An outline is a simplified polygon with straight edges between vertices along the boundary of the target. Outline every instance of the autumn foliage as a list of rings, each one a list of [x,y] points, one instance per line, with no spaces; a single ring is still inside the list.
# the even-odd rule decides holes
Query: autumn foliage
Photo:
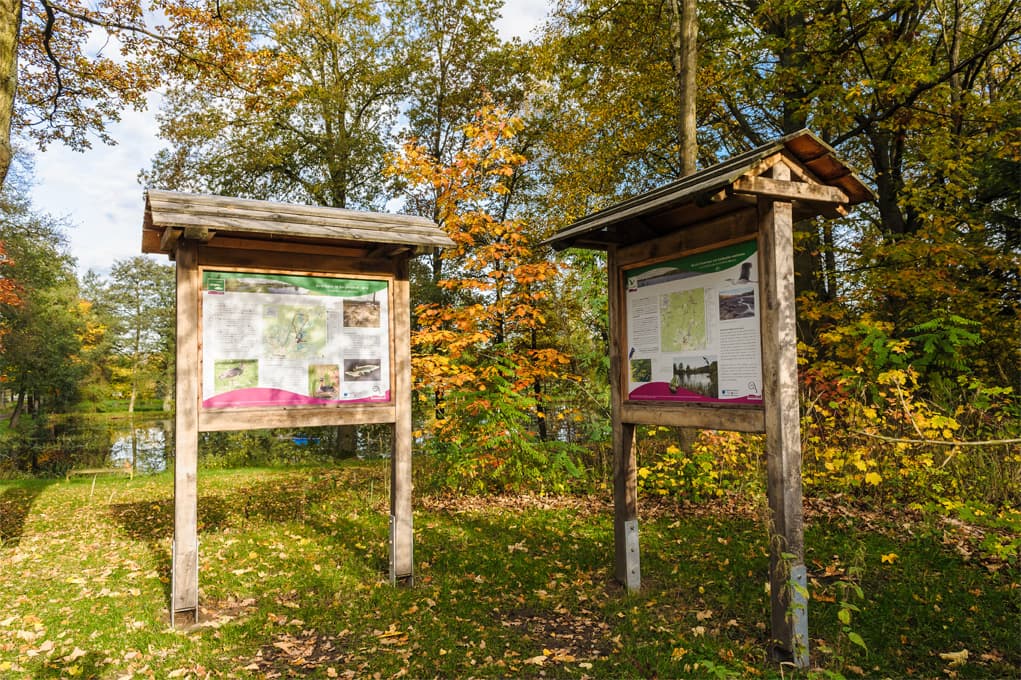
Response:
[[[437,282],[443,301],[420,304],[415,311],[417,323],[412,336],[414,385],[420,400],[433,406],[425,419],[425,428],[432,437],[432,448],[448,462],[447,481],[471,487],[512,486],[531,478],[550,480],[556,478],[556,468],[572,468],[565,456],[549,457],[550,446],[539,439],[539,424],[544,418],[541,402],[547,385],[564,380],[568,357],[556,348],[539,346],[537,332],[546,321],[541,306],[548,294],[546,285],[557,275],[557,265],[538,256],[522,220],[496,215],[500,200],[509,190],[508,181],[526,160],[510,144],[522,122],[489,105],[462,129],[468,143],[448,165],[440,162],[414,141],[405,144],[402,155],[394,161],[391,171],[434,200],[439,223],[456,245],[443,253],[445,275]]]
[[[3,243],[0,241],[0,305],[17,305],[20,301],[15,281],[9,275],[9,269],[13,264],[12,260],[8,258]]]
[[[0,242],[0,306],[17,306],[21,304],[21,300],[16,281],[8,275],[10,268],[13,263],[6,253],[3,242]],[[0,348],[3,348],[3,336],[6,334],[7,330],[1,322],[0,325]]]

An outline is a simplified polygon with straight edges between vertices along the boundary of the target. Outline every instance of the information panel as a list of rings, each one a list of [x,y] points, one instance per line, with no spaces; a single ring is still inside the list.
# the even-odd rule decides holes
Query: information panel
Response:
[[[682,258],[625,271],[628,356],[628,399],[680,402],[762,403],[762,384],[760,321],[756,242],[751,240]]]
[[[389,292],[387,280],[340,278],[269,273],[206,271],[202,272],[202,406],[206,408],[311,406],[361,402],[385,402],[390,400]]]

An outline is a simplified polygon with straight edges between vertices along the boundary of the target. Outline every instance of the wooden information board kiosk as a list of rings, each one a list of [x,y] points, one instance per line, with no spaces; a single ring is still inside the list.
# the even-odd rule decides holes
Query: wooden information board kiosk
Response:
[[[146,192],[142,252],[166,254],[176,262],[177,294],[175,509],[170,613],[172,625],[177,614],[190,613],[198,620],[197,452],[199,432],[250,429],[392,423],[394,430],[391,466],[390,580],[410,580],[413,575],[411,489],[411,396],[409,258],[454,244],[432,221],[424,218],[152,190]]]
[[[770,537],[771,633],[773,658],[808,667],[807,583],[803,546],[801,459],[796,347],[793,227],[795,220],[846,214],[846,207],[874,198],[872,193],[823,141],[807,130],[787,136],[688,177],[583,218],[547,241],[556,248],[598,249],[607,251],[609,296],[611,397],[614,457],[615,575],[629,589],[640,588],[636,463],[634,445],[635,425],[644,424],[766,433],[768,503],[771,511]]]

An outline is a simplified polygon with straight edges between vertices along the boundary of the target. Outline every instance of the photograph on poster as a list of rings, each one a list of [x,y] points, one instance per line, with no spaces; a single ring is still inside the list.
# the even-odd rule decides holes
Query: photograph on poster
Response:
[[[389,401],[390,394],[388,283],[384,280],[307,276],[261,272],[257,274],[206,270],[202,274],[202,404],[204,408],[228,408],[325,405],[343,403]]]
[[[311,364],[309,368],[309,396],[324,399],[335,399],[338,393],[340,382],[340,370],[338,364]]]
[[[377,328],[380,326],[381,318],[380,312],[381,308],[379,303],[374,301],[361,301],[349,300],[344,302],[343,311],[343,322],[345,327],[352,328]]]
[[[761,403],[761,344],[759,321],[756,243],[750,240],[660,263],[624,271],[626,285],[625,302],[629,363],[627,399],[684,402],[751,404]]]

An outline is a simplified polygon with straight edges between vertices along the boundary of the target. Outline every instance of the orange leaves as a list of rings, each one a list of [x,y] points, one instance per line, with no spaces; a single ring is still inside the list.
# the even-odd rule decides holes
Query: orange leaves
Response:
[[[414,381],[420,394],[432,395],[435,408],[427,428],[436,436],[429,440],[445,466],[444,475],[450,485],[504,488],[532,475],[542,477],[552,475],[550,463],[538,437],[536,422],[544,419],[540,402],[545,382],[563,379],[570,360],[556,349],[539,347],[540,329],[547,321],[538,303],[546,298],[559,269],[536,252],[523,220],[504,217],[512,178],[525,160],[509,143],[523,124],[499,109],[487,105],[462,130],[468,142],[447,164],[430,157],[423,146],[408,142],[399,158],[392,159],[389,174],[400,175],[425,202],[433,201],[440,225],[457,245],[442,253],[445,277],[437,283],[446,303],[422,305],[415,310],[417,323],[412,339]]]
[[[16,306],[21,304],[21,300],[16,282],[8,276],[9,267],[15,263],[7,256],[2,242],[0,242],[0,305],[7,305]]]
[[[452,362],[458,362],[463,373],[474,374],[468,367],[480,363],[480,351],[494,352],[493,344],[513,345],[546,321],[534,303],[544,298],[546,293],[537,289],[557,275],[556,266],[537,258],[524,231],[525,223],[515,219],[498,219],[487,209],[488,203],[507,189],[505,182],[525,160],[508,143],[523,126],[520,120],[493,106],[485,106],[462,130],[469,143],[446,165],[431,157],[424,146],[408,141],[399,156],[392,159],[387,173],[400,176],[420,192],[427,193],[435,200],[442,227],[457,245],[443,254],[454,273],[437,283],[454,298],[482,300],[443,308],[434,304],[419,307],[416,311],[418,326],[412,341],[421,352],[445,356],[449,361],[426,360],[422,355],[416,365],[430,374],[421,376],[421,383],[434,386],[454,379],[458,371],[452,368]],[[515,371],[531,377],[537,373],[526,368],[530,361],[528,354],[501,353],[514,364],[526,363]]]

